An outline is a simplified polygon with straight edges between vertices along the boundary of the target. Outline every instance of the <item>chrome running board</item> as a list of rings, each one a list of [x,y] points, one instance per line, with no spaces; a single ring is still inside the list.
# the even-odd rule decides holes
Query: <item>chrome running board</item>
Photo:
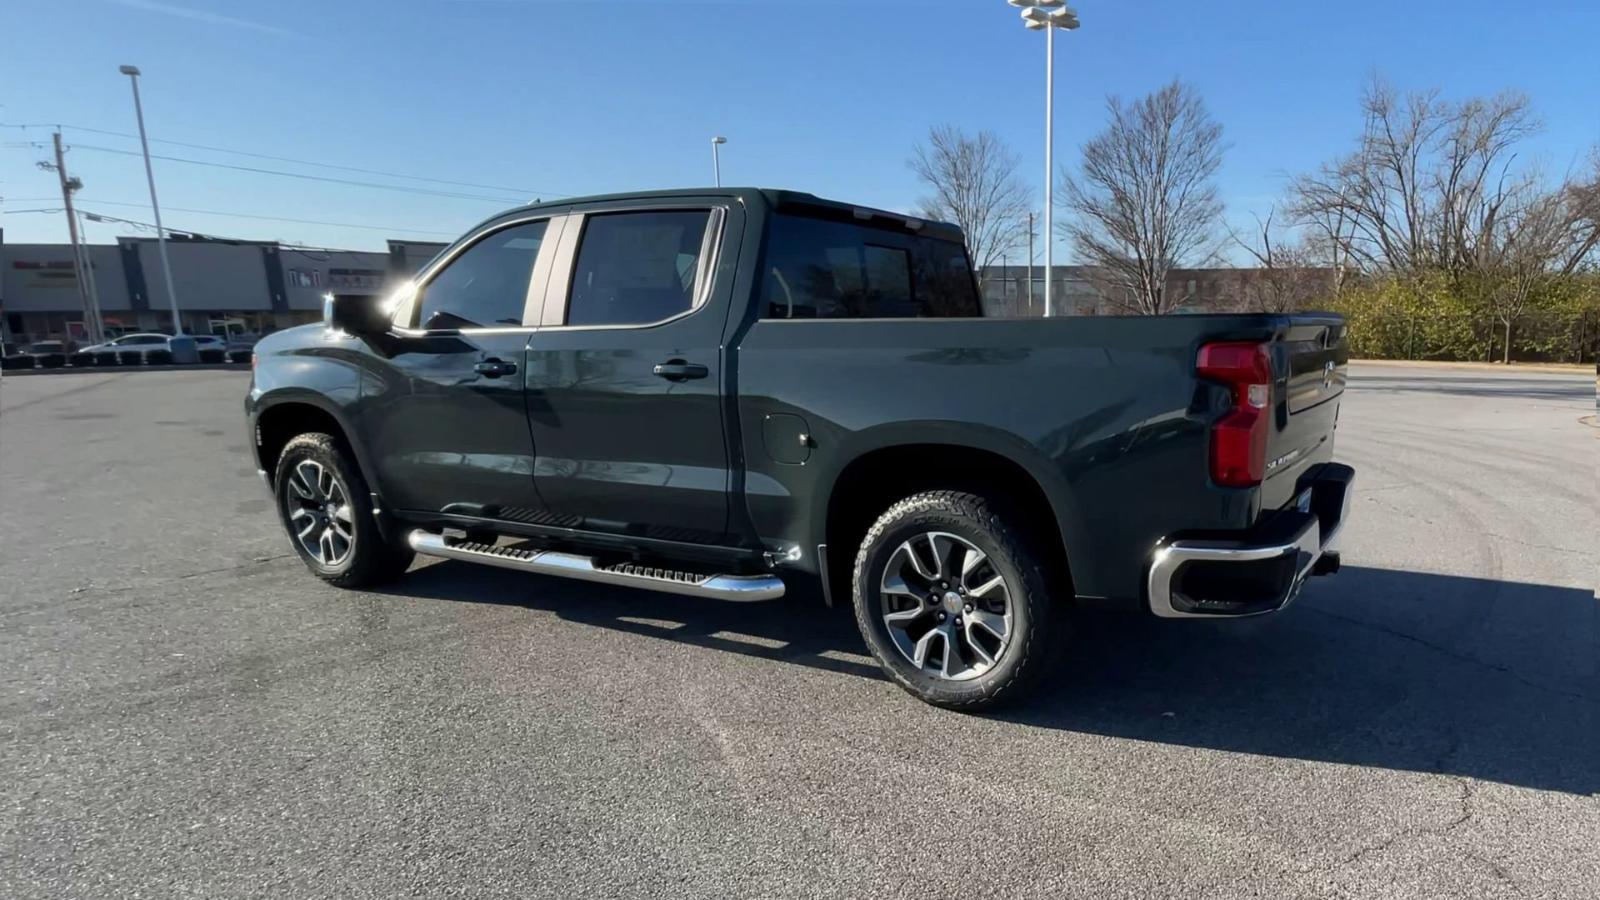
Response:
[[[736,602],[759,602],[783,597],[785,584],[775,575],[753,575],[701,574],[627,563],[600,566],[590,557],[557,551],[503,547],[463,540],[454,540],[426,531],[414,530],[407,536],[410,545],[418,554],[495,566],[520,571],[628,587],[641,588],[689,596],[719,599]]]

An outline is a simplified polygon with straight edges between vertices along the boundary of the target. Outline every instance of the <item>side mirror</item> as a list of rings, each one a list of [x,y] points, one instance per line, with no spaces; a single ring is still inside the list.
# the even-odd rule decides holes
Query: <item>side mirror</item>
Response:
[[[347,294],[337,295],[331,293],[324,296],[323,309],[323,322],[326,327],[357,336],[372,336],[387,333],[391,326],[391,314],[385,310],[382,298],[376,296]]]

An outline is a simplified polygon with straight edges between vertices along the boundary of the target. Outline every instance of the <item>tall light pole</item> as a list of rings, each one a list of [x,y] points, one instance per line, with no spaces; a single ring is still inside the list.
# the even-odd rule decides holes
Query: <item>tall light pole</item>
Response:
[[[1075,10],[1065,5],[1064,0],[1007,0],[1008,4],[1022,9],[1021,16],[1027,28],[1034,31],[1043,30],[1047,33],[1045,160],[1046,176],[1043,232],[1044,250],[1044,316],[1053,316],[1053,183],[1053,89],[1054,33],[1056,29],[1075,30],[1080,24]]]
[[[713,161],[715,186],[721,187],[720,170],[719,147],[728,141],[724,136],[715,136],[711,139],[711,143],[713,154]]]
[[[159,254],[173,318],[174,336],[183,337],[184,331],[167,251],[165,231],[162,225],[142,111],[138,80],[141,73],[135,65],[121,65],[118,72],[130,77],[137,120],[157,236]]]

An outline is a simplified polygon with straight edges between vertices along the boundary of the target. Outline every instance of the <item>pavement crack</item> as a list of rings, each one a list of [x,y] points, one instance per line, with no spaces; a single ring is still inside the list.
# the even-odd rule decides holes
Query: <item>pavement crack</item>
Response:
[[[1483,532],[1482,536],[1533,549],[1546,550],[1563,553],[1580,554],[1588,555],[1591,551],[1533,542],[1505,535],[1487,532]]]
[[[12,412],[39,404],[56,401],[62,398],[94,390],[123,380],[133,376],[129,373],[112,376],[92,383],[71,388],[52,394],[38,397],[8,406],[3,407],[3,412]]]
[[[1381,497],[1368,495],[1368,499],[1385,507],[1396,514],[1406,518],[1432,525],[1438,524],[1434,520],[1393,503]]]
[[[250,568],[294,556],[292,553],[282,553],[261,557],[257,557],[250,560],[223,567],[193,572],[177,576],[175,580],[183,580]]]
[[[1505,675],[1527,687],[1557,696],[1575,700],[1600,707],[1600,698],[1585,693],[1558,688],[1532,680],[1514,669],[1464,654],[1421,637],[1377,623],[1340,614],[1316,607],[1307,607],[1316,613],[1343,622],[1377,631],[1402,640],[1417,644],[1460,662]]]
[[[1444,836],[1462,827],[1475,817],[1470,804],[1476,789],[1469,779],[1456,779],[1461,790],[1456,800],[1460,807],[1459,814],[1443,825],[1406,828],[1395,832],[1375,843],[1363,846],[1340,861],[1342,865],[1354,864],[1371,855],[1384,852],[1403,839],[1427,835]],[[1486,860],[1502,879],[1509,880],[1498,866]]]

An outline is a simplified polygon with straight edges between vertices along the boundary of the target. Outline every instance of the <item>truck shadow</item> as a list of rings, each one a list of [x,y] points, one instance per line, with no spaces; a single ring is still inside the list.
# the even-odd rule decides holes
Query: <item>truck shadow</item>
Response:
[[[1571,588],[1347,566],[1337,578],[1315,580],[1292,609],[1280,615],[1232,622],[1177,622],[1134,616],[1085,614],[1061,668],[1033,699],[995,718],[1024,726],[1251,754],[1461,776],[1581,795],[1600,794],[1600,605],[1592,593]],[[866,651],[848,610],[826,610],[816,598],[801,596],[767,604],[737,605],[574,583],[443,562],[414,572],[395,589],[408,596],[520,605],[550,611],[564,619],[623,632],[873,679],[883,677]]]

